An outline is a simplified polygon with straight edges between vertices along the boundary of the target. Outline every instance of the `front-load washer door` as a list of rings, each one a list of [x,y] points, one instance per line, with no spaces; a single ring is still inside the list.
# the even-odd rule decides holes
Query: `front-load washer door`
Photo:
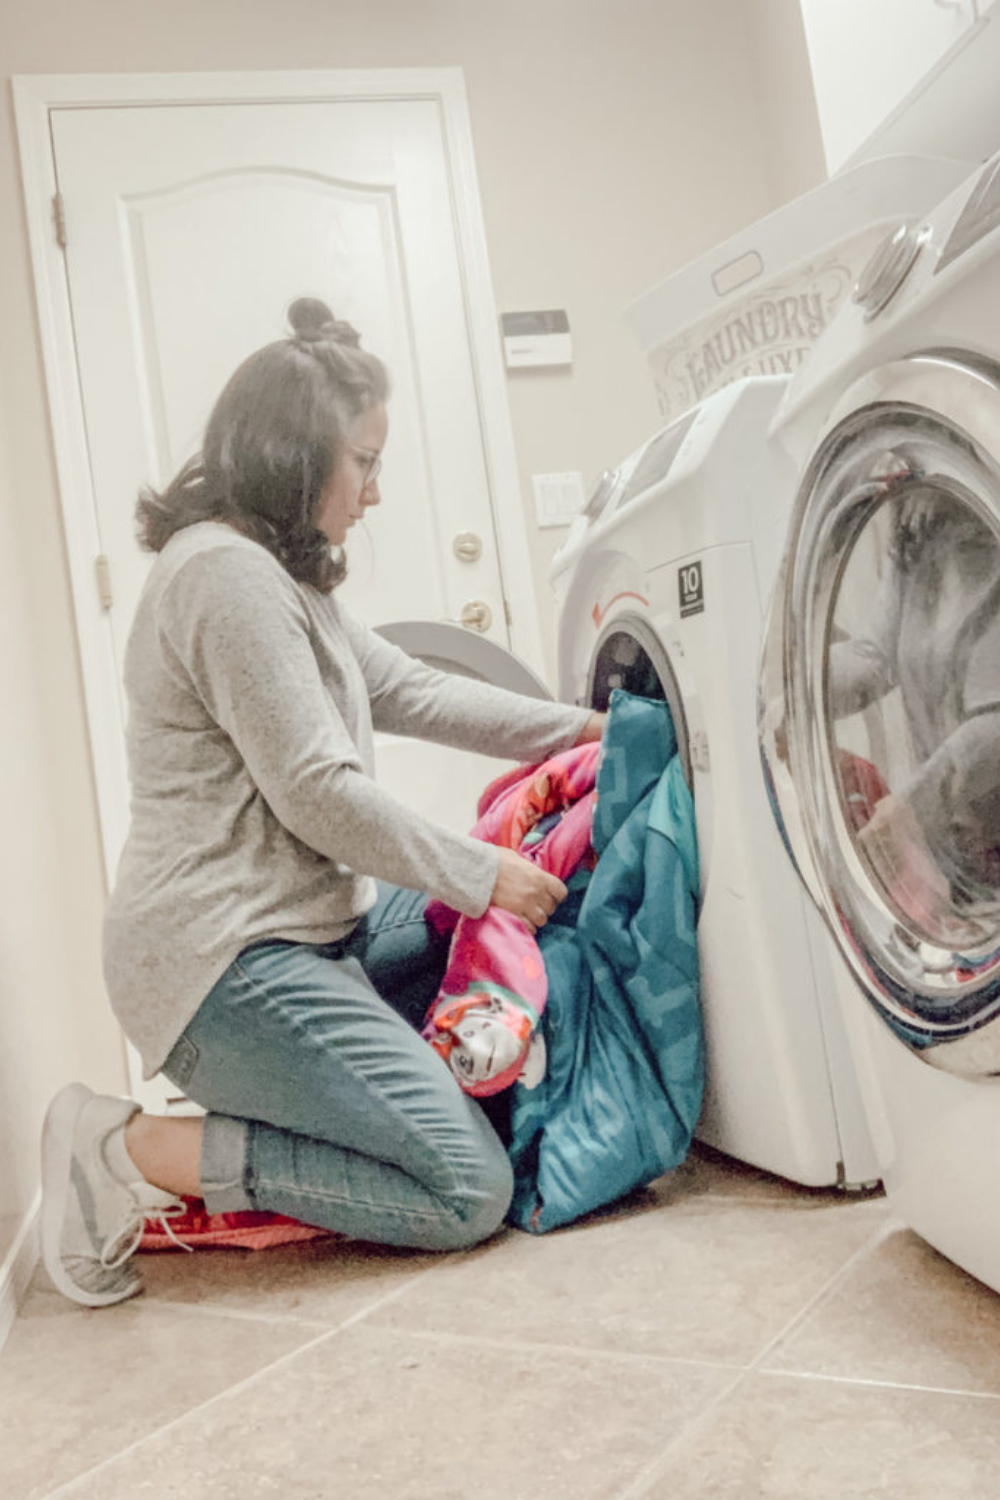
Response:
[[[431,667],[492,684],[529,697],[551,700],[553,696],[547,686],[528,665],[508,650],[483,635],[447,621],[418,620],[394,622],[377,627],[378,634]]]
[[[860,985],[887,1024],[929,1063],[970,1077],[1000,1074],[1000,367],[954,351],[934,351],[873,371],[847,392],[803,480],[766,636],[760,683],[760,736],[765,779],[786,845]]]
[[[465,834],[475,823],[480,795],[489,783],[516,763],[420,739],[376,731],[374,738],[378,783],[411,809],[438,824]],[[388,623],[377,628],[384,638],[433,669],[498,686],[529,697],[551,700],[552,696],[546,684],[523,661],[479,632],[445,621],[413,620]]]

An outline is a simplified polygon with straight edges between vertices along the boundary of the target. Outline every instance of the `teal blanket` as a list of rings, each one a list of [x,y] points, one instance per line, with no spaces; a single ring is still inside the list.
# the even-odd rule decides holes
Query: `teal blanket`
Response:
[[[599,857],[595,871],[574,876],[568,897],[538,936],[550,987],[541,1025],[549,1057],[545,1079],[532,1091],[516,1085],[512,1102],[510,1154],[516,1179],[510,1222],[532,1232],[548,1231],[609,1203],[678,1164],[686,1154],[700,1110],[704,1073],[696,926],[699,883],[693,805],[676,750],[676,737],[667,704],[614,693],[598,776],[592,841]]]

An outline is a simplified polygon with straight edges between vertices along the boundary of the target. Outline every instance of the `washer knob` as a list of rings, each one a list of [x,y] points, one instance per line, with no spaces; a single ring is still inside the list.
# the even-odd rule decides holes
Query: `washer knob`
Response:
[[[873,320],[884,309],[906,279],[930,233],[928,225],[919,226],[904,222],[897,227],[876,249],[860,273],[852,295],[852,301],[863,309],[865,322]]]

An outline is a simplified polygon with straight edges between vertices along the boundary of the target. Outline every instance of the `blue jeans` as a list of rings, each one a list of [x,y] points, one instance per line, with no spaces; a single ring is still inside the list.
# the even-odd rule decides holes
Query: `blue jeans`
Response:
[[[430,934],[423,919],[425,895],[380,884],[377,904],[347,938],[324,946],[270,940],[246,948],[217,982],[174,1047],[162,1070],[186,1095],[207,1109],[201,1159],[202,1191],[209,1211],[268,1210],[365,1240],[437,1250],[470,1246],[489,1236],[503,1221],[513,1189],[507,1152],[478,1104],[461,1091],[446,1065],[416,1031],[440,985],[448,944]]]

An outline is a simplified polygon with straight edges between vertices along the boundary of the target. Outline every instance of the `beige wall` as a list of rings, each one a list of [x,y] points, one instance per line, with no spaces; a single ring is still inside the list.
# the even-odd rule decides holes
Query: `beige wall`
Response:
[[[97,1087],[121,1089],[123,1080],[121,1037],[98,991],[98,936],[104,886],[89,763],[83,732],[74,646],[67,610],[58,517],[52,501],[44,429],[39,411],[34,443],[25,429],[14,444],[0,428],[0,701],[3,705],[0,762],[4,802],[0,848],[0,1259],[37,1187],[38,1127],[45,1101],[59,1085],[81,1072]],[[10,458],[16,450],[32,455],[36,469],[18,470]],[[5,390],[0,413],[14,405]],[[3,260],[4,301],[10,274]]]
[[[815,99],[802,10],[797,0],[752,0],[747,9],[748,35],[747,64],[757,83],[766,177],[773,208],[777,207],[810,190],[826,179],[825,155]]]
[[[7,73],[123,72],[460,65],[464,68],[498,310],[562,307],[568,310],[576,355],[570,371],[519,372],[509,380],[509,394],[549,663],[553,663],[553,620],[545,574],[561,533],[534,528],[529,475],[579,469],[587,481],[645,437],[657,421],[652,386],[639,353],[619,321],[620,308],[693,256],[819,178],[821,158],[794,0],[326,0],[89,0],[9,0],[0,15],[0,53]],[[5,710],[0,756],[8,805],[0,862],[0,1155],[7,1178],[0,1186],[0,1217],[27,1204],[34,1181],[35,1139],[43,1103],[55,1084],[77,1073],[98,1087],[124,1086],[120,1048],[101,989],[97,943],[103,879],[69,591],[38,350],[10,98],[0,119],[0,406],[7,433],[6,456],[0,455],[0,686]]]

